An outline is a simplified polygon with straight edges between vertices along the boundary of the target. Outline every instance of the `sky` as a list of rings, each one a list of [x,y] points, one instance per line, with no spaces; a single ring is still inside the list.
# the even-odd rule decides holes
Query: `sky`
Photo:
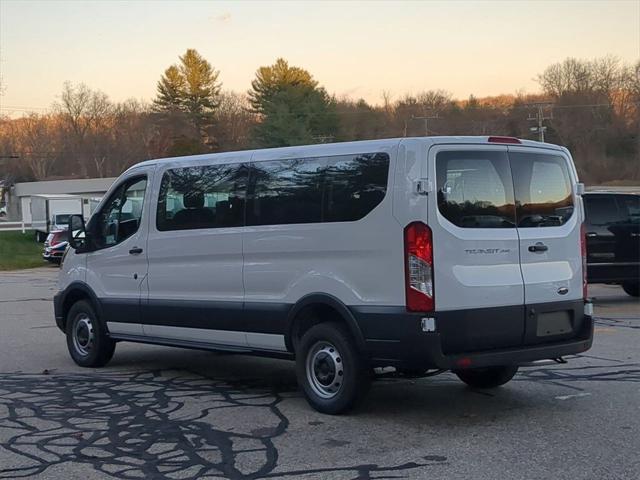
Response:
[[[394,98],[431,89],[445,89],[458,98],[538,91],[535,78],[545,67],[568,57],[587,58],[613,55],[628,63],[640,60],[640,0],[528,1],[370,1],[366,2],[238,1],[58,1],[0,0],[0,72],[1,82],[0,113],[15,116],[28,110],[45,111],[58,99],[64,82],[82,83],[107,93],[114,102],[132,98],[149,101],[155,96],[157,82],[164,70],[189,48],[195,48],[219,71],[224,90],[247,91],[258,67],[282,57],[294,65],[305,68],[331,93],[380,104],[385,90]]]

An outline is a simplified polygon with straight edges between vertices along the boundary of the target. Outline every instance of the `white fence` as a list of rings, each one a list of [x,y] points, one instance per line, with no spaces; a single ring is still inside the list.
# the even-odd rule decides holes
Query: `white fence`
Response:
[[[10,222],[0,221],[0,232],[5,231],[21,231],[22,233],[26,233],[26,231],[31,229],[32,227],[31,223],[19,222]]]

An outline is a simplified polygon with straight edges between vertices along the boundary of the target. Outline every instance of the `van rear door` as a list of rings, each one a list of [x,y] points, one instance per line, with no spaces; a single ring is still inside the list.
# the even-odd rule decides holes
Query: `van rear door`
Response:
[[[514,183],[516,206],[517,228],[520,241],[521,266],[524,283],[524,297],[526,309],[526,322],[525,343],[552,341],[571,336],[582,318],[583,306],[582,264],[580,235],[582,216],[574,189],[577,180],[572,174],[573,170],[570,158],[561,151],[544,149],[509,146],[509,156]]]
[[[436,180],[436,198],[429,197],[428,220],[433,236],[434,262],[434,289],[438,328],[441,334],[444,354],[521,345],[525,327],[523,280],[520,265],[520,245],[516,227],[513,182],[506,145],[468,145],[437,145],[429,148],[428,177]]]

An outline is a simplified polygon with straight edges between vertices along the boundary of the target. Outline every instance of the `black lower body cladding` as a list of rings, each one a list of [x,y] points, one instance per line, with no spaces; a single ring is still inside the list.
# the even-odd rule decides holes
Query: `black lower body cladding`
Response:
[[[55,294],[53,299],[54,309],[54,313],[56,324],[59,329],[64,332],[65,330],[64,324],[63,307],[62,303],[64,295],[63,292],[58,292],[60,293]]]
[[[351,333],[359,337],[358,348],[363,344],[366,355],[373,366],[392,366],[409,369],[451,369],[501,365],[513,365],[541,359],[555,358],[584,351],[591,347],[593,332],[593,319],[584,314],[584,300],[576,300],[541,304],[439,312],[424,314],[407,312],[404,306],[356,306],[344,307],[344,313],[352,318]],[[108,322],[136,323],[206,329],[230,330],[281,335],[288,335],[290,314],[295,312],[295,305],[274,303],[187,301],[140,301],[129,299],[99,299],[91,295],[98,315]],[[64,332],[65,310],[69,303],[65,300],[69,290],[54,296],[55,323]],[[204,343],[189,345],[166,339],[140,338],[130,340],[214,349],[218,347]],[[426,317],[435,319],[435,332],[423,332],[420,321]]]
[[[555,358],[585,351],[591,347],[593,335],[593,318],[584,314],[584,300],[577,300],[525,306],[503,307],[429,313],[425,314],[407,312],[404,307],[351,307],[365,338],[367,351],[373,366],[393,366],[410,369],[445,369],[468,368],[501,365],[514,365],[537,360]],[[424,332],[421,327],[422,318],[435,318],[436,329],[432,332]]]

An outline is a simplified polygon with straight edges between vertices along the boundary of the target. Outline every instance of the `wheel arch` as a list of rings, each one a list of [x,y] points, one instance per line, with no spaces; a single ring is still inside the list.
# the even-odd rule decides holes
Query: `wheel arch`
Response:
[[[314,310],[321,313],[330,312],[334,314],[332,318],[323,319],[319,322],[312,323],[308,326],[330,320],[336,320],[344,322],[356,342],[356,346],[359,351],[364,352],[365,348],[365,340],[356,320],[349,308],[337,298],[332,295],[324,293],[312,293],[304,296],[291,308],[288,314],[286,324],[285,343],[287,350],[294,352],[295,342],[300,326],[304,327],[305,313]]]
[[[60,304],[61,305],[62,323],[63,330],[66,326],[66,321],[68,313],[72,306],[77,302],[81,300],[88,300],[92,305],[95,311],[96,315],[100,316],[102,312],[99,300],[91,288],[87,284],[77,281],[69,284],[63,292]]]

